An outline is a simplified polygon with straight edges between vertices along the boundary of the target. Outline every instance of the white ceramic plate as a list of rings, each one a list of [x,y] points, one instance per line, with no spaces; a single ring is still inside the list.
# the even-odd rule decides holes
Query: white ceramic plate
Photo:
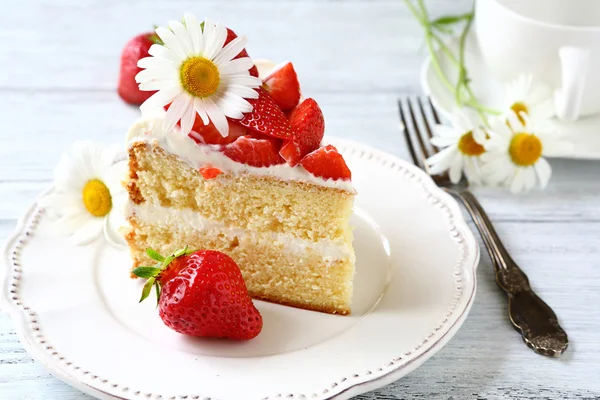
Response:
[[[264,319],[264,329],[256,339],[243,343],[186,337],[171,331],[162,324],[152,301],[138,303],[142,282],[128,278],[130,263],[127,251],[115,249],[101,242],[84,247],[74,247],[53,232],[52,222],[34,203],[6,244],[3,258],[6,275],[1,292],[4,307],[14,320],[20,340],[29,352],[59,378],[79,389],[100,398],[139,399],[346,399],[392,382],[412,371],[446,344],[465,320],[475,295],[475,272],[479,257],[478,246],[455,201],[437,187],[426,174],[396,157],[356,143],[334,140],[353,171],[353,180],[358,193],[354,217],[357,270],[352,316],[337,316],[291,308],[259,301],[255,302]]]
[[[600,159],[600,114],[570,122],[555,121],[556,128],[574,145],[572,149],[565,149],[553,154],[547,154],[551,157],[587,159]],[[469,35],[465,49],[465,61],[469,76],[472,80],[471,86],[475,95],[483,104],[496,109],[502,109],[503,91],[502,83],[494,77],[487,67],[481,56],[475,34],[473,30]],[[430,96],[435,107],[444,117],[449,118],[455,103],[453,93],[440,81],[431,64],[431,58],[427,57],[423,64],[421,71],[421,84],[425,93]],[[445,75],[450,78],[450,82],[455,82],[457,75],[456,69],[443,52],[438,52],[441,68]],[[449,47],[454,54],[458,54],[458,41],[450,42]]]

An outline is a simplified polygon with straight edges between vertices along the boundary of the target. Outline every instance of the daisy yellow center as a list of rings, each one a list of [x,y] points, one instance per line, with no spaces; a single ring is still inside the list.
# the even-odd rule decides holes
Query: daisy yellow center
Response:
[[[461,136],[458,145],[459,150],[464,154],[470,156],[478,156],[484,153],[485,151],[484,147],[475,141],[473,137],[472,131],[470,131]]]
[[[102,217],[108,214],[112,207],[112,199],[108,187],[101,181],[97,179],[94,179],[87,182],[84,187],[82,193],[84,205],[89,213],[97,217]]]
[[[542,154],[543,147],[542,143],[538,137],[532,134],[524,133],[516,133],[510,142],[509,153],[513,162],[520,166],[530,166],[536,163]]]
[[[203,57],[191,57],[184,61],[180,69],[180,78],[183,88],[190,94],[195,97],[203,98],[211,96],[218,90],[220,82],[220,73],[215,63],[208,59]]]
[[[521,102],[516,102],[509,108],[516,113],[517,117],[522,124],[526,124],[522,116],[521,115],[522,112],[529,115],[529,111],[528,106]]]

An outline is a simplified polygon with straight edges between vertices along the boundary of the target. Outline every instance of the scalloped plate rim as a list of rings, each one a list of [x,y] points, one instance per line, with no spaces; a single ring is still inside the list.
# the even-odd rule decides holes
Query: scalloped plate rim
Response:
[[[447,344],[463,324],[471,308],[476,294],[477,282],[476,272],[480,257],[480,249],[475,237],[466,222],[458,204],[452,197],[437,186],[430,176],[416,166],[391,154],[364,144],[351,140],[329,136],[323,141],[336,145],[344,145],[348,147],[369,152],[397,163],[419,177],[424,186],[442,200],[443,204],[452,210],[452,222],[465,239],[465,245],[474,253],[464,260],[461,270],[472,274],[472,285],[466,288],[464,295],[469,296],[463,308],[455,311],[456,316],[438,339],[417,356],[393,368],[378,376],[348,386],[334,393],[324,394],[310,398],[314,400],[346,399],[382,387],[399,379],[416,369]],[[64,369],[58,360],[53,359],[41,345],[36,344],[31,330],[26,325],[27,311],[13,302],[10,293],[9,284],[12,267],[9,253],[21,236],[25,234],[27,223],[37,209],[37,199],[53,189],[50,187],[40,193],[24,214],[18,219],[15,229],[6,239],[2,247],[2,258],[0,268],[0,305],[14,322],[17,335],[21,343],[28,353],[54,376],[83,392],[102,399],[118,399],[151,398],[142,393],[135,395],[133,389],[129,391],[127,397],[122,397],[106,391],[99,387],[86,383]],[[269,395],[263,400],[269,400],[279,396]],[[292,398],[309,398],[304,395],[299,395]],[[203,399],[202,395],[193,398]]]

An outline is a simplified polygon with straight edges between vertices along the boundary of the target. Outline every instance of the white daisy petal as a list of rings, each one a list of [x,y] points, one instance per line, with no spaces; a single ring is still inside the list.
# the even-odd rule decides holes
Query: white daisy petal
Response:
[[[174,53],[175,53],[179,60],[182,61],[188,58],[180,41],[176,35],[169,28],[159,27],[155,30],[157,34],[163,42],[166,47]]]
[[[221,49],[217,53],[213,61],[217,64],[230,61],[236,56],[245,48],[247,41],[245,37],[241,36],[234,39]]]
[[[138,86],[141,91],[153,91],[170,89],[174,87],[175,87],[173,81],[171,80],[157,80],[153,81],[141,83]]]
[[[214,125],[217,130],[223,137],[227,137],[229,133],[229,128],[227,120],[225,115],[221,109],[210,99],[204,99],[205,109],[211,121]]]
[[[536,174],[533,167],[526,167],[528,168],[524,168],[523,174],[524,178],[524,187],[526,191],[528,191],[535,187],[536,181]]]
[[[138,68],[150,69],[148,68],[167,69],[171,69],[176,72],[177,72],[180,63],[176,63],[169,60],[157,57],[146,57],[139,60],[137,64]]]
[[[478,162],[476,157],[469,156],[465,156],[463,161],[464,165],[463,167],[465,175],[469,183],[478,185],[481,184],[481,173]]]
[[[244,76],[240,75],[231,76],[226,78],[228,85],[239,85],[256,88],[260,86],[263,82],[258,78],[253,76],[249,75]]]
[[[463,160],[463,156],[459,154],[452,161],[449,171],[449,176],[452,183],[456,184],[461,181],[460,180],[462,176]]]
[[[506,113],[506,118],[510,127],[513,132],[521,132],[525,129],[523,124],[517,116],[517,114],[513,111],[511,110]]]
[[[37,204],[42,208],[50,210],[59,216],[63,216],[67,214],[76,213],[85,213],[86,210],[81,200],[80,192],[72,191],[68,191],[67,193],[63,192],[55,193],[54,192],[38,199]]]
[[[179,57],[172,51],[163,45],[157,44],[153,44],[149,49],[148,53],[154,58],[163,62],[168,62],[173,64],[177,66],[182,62],[181,58]],[[140,66],[138,60],[138,66],[141,68],[146,68],[144,67]]]
[[[242,57],[219,65],[219,70],[221,74],[225,76],[228,75],[239,74],[244,73],[248,73],[249,69],[251,69],[254,64],[252,60],[248,57]]]
[[[174,98],[183,92],[183,90],[180,86],[176,86],[170,88],[161,90],[154,94],[145,101],[140,107],[143,114],[153,111],[157,109],[162,109],[166,105],[172,102]]]
[[[259,97],[259,93],[255,90],[246,86],[233,84],[228,86],[227,90],[233,94],[243,97],[243,98],[256,99]]]
[[[204,124],[204,125],[208,125],[210,122],[208,115],[206,112],[203,100],[201,98],[197,98],[195,99],[194,100],[194,108],[196,112],[201,118]]]
[[[427,159],[427,164],[430,165],[438,164],[439,163],[444,161],[442,160],[449,160],[444,171],[449,165],[449,163],[453,157],[453,155],[457,153],[458,149],[454,146],[453,146],[446,148],[432,156]]]
[[[439,148],[447,147],[448,146],[452,144],[454,144],[458,141],[455,139],[445,138],[437,136],[430,139],[430,143],[435,146]]]
[[[84,175],[90,179],[94,179],[98,178],[96,171],[93,165],[93,160],[96,155],[94,150],[90,148],[90,142],[85,141],[83,142],[77,142],[73,144],[73,157],[75,162],[81,170]]]
[[[76,166],[70,156],[66,154],[63,154],[59,162],[54,169],[54,186],[60,190],[70,190],[81,191],[87,180],[87,177],[82,173],[83,171]]]
[[[224,115],[230,118],[237,119],[243,119],[243,114],[240,109],[236,106],[235,102],[232,102],[227,99],[228,98],[220,97],[215,100],[216,105],[223,111]]]
[[[179,40],[181,46],[187,57],[191,57],[195,55],[191,38],[185,26],[179,21],[170,21],[169,26],[175,35]]]
[[[213,60],[217,54],[222,48],[224,44],[227,37],[227,28],[220,23],[214,24],[213,33],[213,39],[211,40],[206,39],[206,44],[204,52],[204,56],[209,59]],[[206,30],[206,23],[205,28]]]
[[[68,236],[72,235],[91,220],[96,217],[91,216],[87,211],[82,212],[70,213],[54,221],[54,225],[59,232],[63,235]]]
[[[163,131],[168,132],[172,131],[173,129],[180,120],[187,110],[192,104],[193,98],[186,93],[181,93],[174,99],[166,113],[162,126]],[[190,132],[182,129],[182,133],[185,135]]]
[[[460,133],[451,127],[443,125],[438,125],[433,126],[433,131],[435,135],[444,138],[456,140],[462,136]]]
[[[214,43],[216,34],[215,33],[216,29],[215,25],[209,18],[205,18],[203,28],[203,37],[204,43],[202,51],[204,57],[208,58],[206,54],[208,49],[211,45],[211,43]]]
[[[105,218],[92,217],[83,225],[73,233],[72,240],[78,245],[83,245],[88,244],[97,239],[101,235],[103,228]]]
[[[197,115],[193,105],[191,102],[187,107],[185,112],[182,117],[181,122],[181,128],[182,132],[190,132],[194,123],[196,115]]]
[[[127,243],[124,238],[124,236],[118,231],[121,227],[126,225],[126,221],[119,212],[118,213],[116,210],[111,212],[107,218],[104,218],[103,229],[104,236],[108,243],[118,248],[127,248]]]
[[[543,190],[546,188],[550,179],[552,173],[550,165],[546,159],[542,157],[537,162],[534,166],[535,171],[537,175],[540,186]]]
[[[203,35],[201,30],[200,25],[195,16],[189,13],[185,13],[184,16],[185,25],[191,40],[194,54],[200,54],[202,51]]]
[[[510,191],[513,193],[520,193],[525,185],[525,179],[522,168],[517,168],[510,184]]]
[[[152,67],[141,71],[135,76],[135,81],[138,83],[145,83],[154,81],[159,80],[170,80],[174,83],[179,83],[179,73],[177,69],[171,68],[156,68]]]
[[[251,104],[246,100],[240,96],[234,94],[229,92],[222,93],[222,97],[232,102],[235,102],[236,106],[244,113],[251,112],[253,108]]]

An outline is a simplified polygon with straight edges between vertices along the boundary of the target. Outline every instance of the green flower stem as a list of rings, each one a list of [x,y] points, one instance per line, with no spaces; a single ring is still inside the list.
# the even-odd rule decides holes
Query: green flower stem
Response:
[[[461,96],[461,87],[468,87],[466,80],[467,74],[465,67],[465,62],[464,58],[466,38],[471,26],[473,19],[473,13],[468,19],[460,36],[459,43],[459,76],[455,93],[455,98],[458,104],[462,106],[463,104]]]
[[[423,0],[417,0],[418,10],[411,0],[404,0],[407,7],[425,31],[425,40],[428,51],[430,55],[432,68],[444,86],[454,94],[456,104],[460,106],[465,106],[474,109],[479,115],[483,123],[487,126],[489,126],[486,114],[497,115],[501,113],[485,106],[478,102],[470,86],[470,81],[465,64],[465,55],[466,39],[474,18],[474,13],[472,9],[471,12],[462,15],[441,17],[433,21],[429,20],[428,12]],[[459,37],[459,50],[458,59],[452,52],[441,37],[436,33],[445,34],[453,32],[448,26],[458,23],[464,21],[466,22]],[[456,83],[452,84],[447,76],[443,72],[438,55],[441,51],[458,71],[458,75]],[[434,41],[437,46],[437,52],[434,46]]]

